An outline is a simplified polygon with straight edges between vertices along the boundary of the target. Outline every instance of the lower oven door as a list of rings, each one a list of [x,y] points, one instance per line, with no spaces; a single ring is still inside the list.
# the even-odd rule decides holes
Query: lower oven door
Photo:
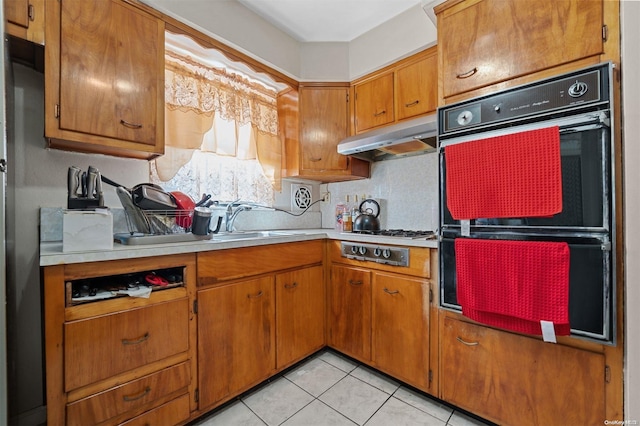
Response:
[[[565,242],[569,245],[570,255],[569,286],[569,315],[572,334],[604,342],[613,343],[612,339],[615,334],[613,329],[614,297],[612,290],[612,256],[611,245],[606,236],[574,237],[547,236],[515,234],[476,233],[467,238]],[[440,305],[445,308],[461,311],[456,292],[456,267],[454,241],[461,236],[457,232],[445,231],[439,243],[440,283]]]

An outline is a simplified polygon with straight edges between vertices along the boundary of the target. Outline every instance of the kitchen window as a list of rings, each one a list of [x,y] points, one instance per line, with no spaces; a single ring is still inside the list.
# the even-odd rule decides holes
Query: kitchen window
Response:
[[[150,163],[150,180],[168,190],[181,190],[197,200],[204,193],[212,194],[212,199],[226,201],[241,199],[272,205],[275,191],[281,190],[282,142],[278,133],[277,91],[282,88],[266,79],[250,72],[248,68],[230,61],[214,49],[204,49],[187,37],[167,33],[165,60],[165,155]]]

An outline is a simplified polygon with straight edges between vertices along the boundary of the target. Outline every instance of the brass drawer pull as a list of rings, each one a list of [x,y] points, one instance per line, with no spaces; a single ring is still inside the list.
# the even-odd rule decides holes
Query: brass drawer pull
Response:
[[[137,394],[129,396],[127,395],[123,396],[123,400],[126,402],[131,402],[140,399],[144,397],[150,393],[151,389],[148,385],[144,390]]]
[[[139,344],[149,339],[150,335],[148,332],[142,336],[136,339],[122,339],[121,341],[123,345],[134,345]]]
[[[409,107],[419,104],[419,100],[416,100],[410,103],[406,103],[405,106],[405,107]]]
[[[318,162],[322,160],[322,157],[313,157],[315,158],[310,158],[309,161],[314,162]]]
[[[259,298],[259,297],[263,296],[263,291],[259,291],[258,293],[254,295],[248,294],[247,297],[251,299]]]
[[[393,290],[395,291],[390,290],[385,287],[383,290],[388,294],[393,295],[400,293],[399,290]]]
[[[465,345],[470,346],[474,346],[479,345],[479,342],[468,342],[464,340],[460,337],[458,336],[456,339],[456,340]]]
[[[359,280],[357,281],[353,280],[349,280],[349,284],[353,286],[358,286],[363,284],[363,281]]]
[[[133,129],[139,129],[143,127],[143,125],[129,122],[122,119],[120,120],[120,124]]]
[[[473,69],[464,73],[458,74],[457,73],[456,78],[460,79],[464,79],[468,78],[472,76],[478,72],[478,68],[476,67],[473,68]]]
[[[285,284],[284,287],[288,289],[292,289],[297,287],[298,285],[298,283],[296,282],[291,283],[293,284]]]
[[[376,117],[380,116],[384,114],[386,114],[386,110],[382,110],[382,111],[378,113],[374,113],[374,117]]]

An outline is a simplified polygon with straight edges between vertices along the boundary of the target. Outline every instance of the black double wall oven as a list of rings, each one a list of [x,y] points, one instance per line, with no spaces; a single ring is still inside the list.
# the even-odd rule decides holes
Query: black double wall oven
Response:
[[[439,114],[440,219],[439,254],[440,305],[444,308],[478,314],[471,319],[489,318],[488,324],[501,324],[502,315],[518,316],[525,310],[524,319],[536,321],[540,312],[567,310],[568,322],[556,325],[556,331],[566,328],[567,334],[607,343],[614,343],[615,329],[615,218],[614,145],[612,139],[612,64],[604,63],[596,66],[440,108]],[[549,282],[566,273],[565,291],[555,295],[557,285]],[[493,281],[480,284],[489,278],[468,276],[470,269],[479,269]],[[465,251],[479,243],[475,255]],[[502,276],[512,281],[503,287]],[[539,303],[539,307],[530,308],[529,303]],[[569,306],[546,306],[565,303]],[[465,281],[464,291],[458,284]],[[478,291],[480,285],[488,287]]]

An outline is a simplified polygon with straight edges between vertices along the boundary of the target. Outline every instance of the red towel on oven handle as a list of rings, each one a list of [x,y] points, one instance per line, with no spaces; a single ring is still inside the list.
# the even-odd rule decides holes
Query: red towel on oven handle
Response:
[[[458,303],[462,306],[463,315],[485,324],[523,333],[542,335],[540,321],[549,321],[554,323],[556,335],[570,335],[569,312],[569,266],[570,256],[568,244],[564,242],[555,242],[492,240],[457,238],[455,242]]]
[[[546,128],[475,140],[445,147],[447,207],[455,220],[485,218],[549,217],[562,212],[562,183],[559,127],[555,126]]]

